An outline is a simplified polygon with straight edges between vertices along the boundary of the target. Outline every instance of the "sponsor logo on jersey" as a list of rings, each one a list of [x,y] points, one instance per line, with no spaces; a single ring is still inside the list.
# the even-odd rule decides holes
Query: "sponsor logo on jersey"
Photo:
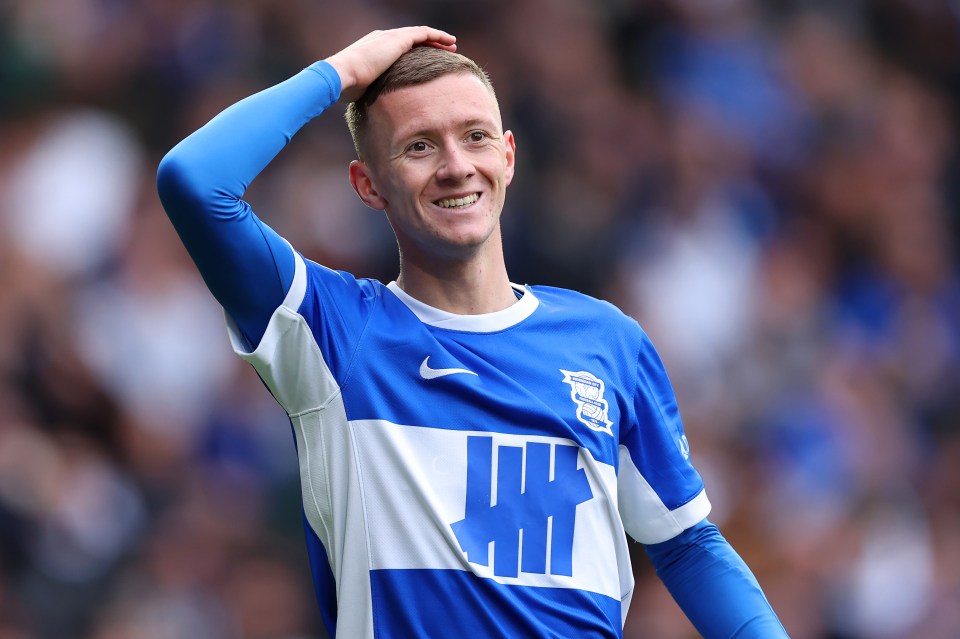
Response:
[[[578,467],[579,449],[575,446],[528,441],[525,447],[498,445],[495,456],[493,437],[469,436],[465,517],[450,525],[470,563],[489,567],[492,546],[494,576],[515,578],[521,573],[573,576],[573,553],[576,507],[594,497],[584,469]]]
[[[679,450],[684,459],[689,459],[690,455],[690,448],[689,443],[685,434],[681,434],[677,440]]]
[[[608,418],[608,403],[604,398],[605,383],[593,374],[585,371],[572,372],[560,369],[564,376],[563,381],[571,386],[571,398],[577,407],[576,412],[577,419],[591,429],[613,435],[611,428],[612,423]]]

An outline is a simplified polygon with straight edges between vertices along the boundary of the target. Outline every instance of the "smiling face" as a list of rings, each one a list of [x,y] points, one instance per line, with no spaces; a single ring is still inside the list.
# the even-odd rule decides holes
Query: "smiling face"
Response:
[[[350,170],[351,182],[362,200],[372,208],[385,211],[397,237],[403,260],[419,260],[424,265],[433,261],[468,260],[489,251],[500,252],[499,219],[507,187],[513,178],[515,145],[512,133],[503,131],[497,102],[489,89],[475,76],[465,73],[445,75],[425,83],[401,88],[380,96],[370,108],[365,160],[352,162]]]

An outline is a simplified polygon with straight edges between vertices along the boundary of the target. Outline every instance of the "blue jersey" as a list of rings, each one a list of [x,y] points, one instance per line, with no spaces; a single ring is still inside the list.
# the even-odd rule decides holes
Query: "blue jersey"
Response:
[[[501,312],[471,316],[453,315],[418,303],[398,288],[327,269],[297,257],[293,285],[255,350],[248,351],[239,332],[233,331],[234,347],[253,365],[290,416],[296,433],[306,518],[319,543],[312,558],[315,572],[337,582],[340,602],[336,631],[346,637],[434,637],[468,621],[473,637],[619,637],[633,584],[625,531],[643,543],[662,542],[701,521],[710,510],[700,477],[692,467],[673,395],[659,359],[637,324],[608,304],[566,290],[517,286],[518,302]]]
[[[253,365],[291,419],[299,458],[307,543],[323,618],[330,633],[345,638],[446,637],[461,630],[477,637],[620,637],[633,586],[625,532],[643,544],[669,590],[704,637],[770,638],[786,636],[751,572],[706,517],[710,508],[701,479],[692,466],[674,395],[654,348],[637,323],[606,303],[562,289],[515,286],[517,303],[495,314],[459,316],[423,305],[395,285],[359,279],[307,261],[258,218],[241,196],[249,183],[309,120],[323,112],[340,95],[339,77],[322,61],[280,84],[234,104],[171,151],[159,166],[158,187],[164,207],[207,284],[226,310],[233,348]]]

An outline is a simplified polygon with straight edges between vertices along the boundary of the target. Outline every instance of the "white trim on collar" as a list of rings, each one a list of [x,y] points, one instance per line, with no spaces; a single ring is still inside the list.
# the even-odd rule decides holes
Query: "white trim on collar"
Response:
[[[524,286],[511,283],[511,287],[522,295],[517,302],[502,310],[485,314],[465,315],[451,313],[428,305],[414,298],[400,288],[394,280],[386,286],[396,296],[425,324],[447,329],[474,332],[494,332],[514,326],[531,315],[539,305],[539,300]]]

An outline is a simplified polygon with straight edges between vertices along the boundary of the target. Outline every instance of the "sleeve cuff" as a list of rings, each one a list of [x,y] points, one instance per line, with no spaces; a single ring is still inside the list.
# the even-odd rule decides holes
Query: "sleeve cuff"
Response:
[[[321,76],[326,82],[330,89],[330,104],[334,103],[339,99],[342,89],[342,84],[340,76],[334,67],[324,60],[319,60],[306,68]]]

